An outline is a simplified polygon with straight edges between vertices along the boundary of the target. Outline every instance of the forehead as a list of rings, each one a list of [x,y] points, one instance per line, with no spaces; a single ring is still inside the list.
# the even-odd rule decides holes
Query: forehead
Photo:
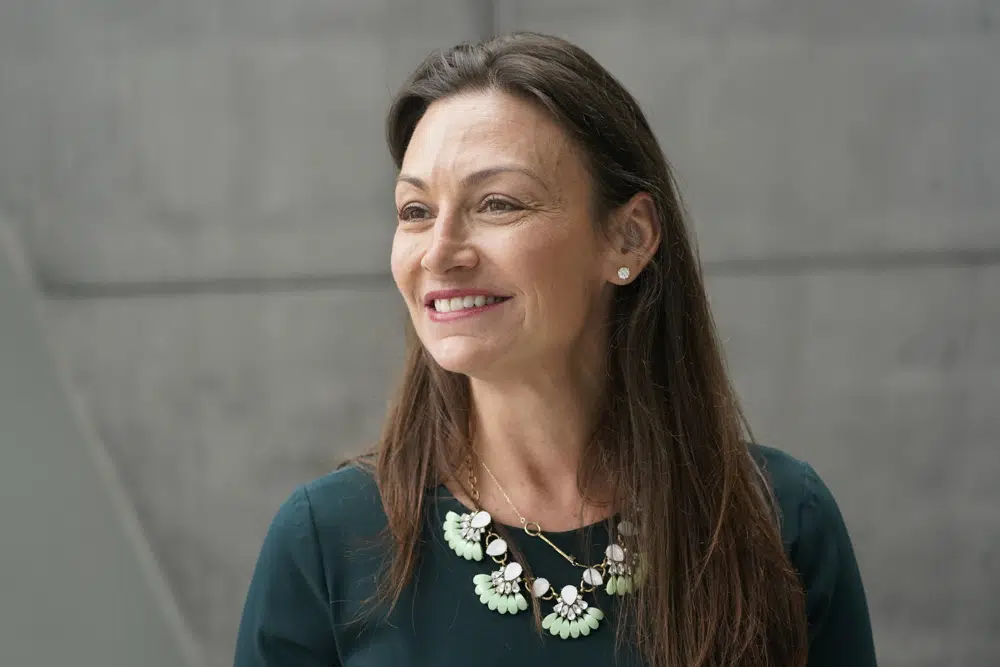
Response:
[[[437,101],[430,105],[416,127],[403,160],[402,171],[425,179],[456,177],[501,163],[514,163],[533,169],[545,177],[558,180],[559,175],[578,177],[575,171],[582,168],[582,161],[575,147],[561,127],[546,112],[530,102],[499,92],[479,92],[462,94]]]

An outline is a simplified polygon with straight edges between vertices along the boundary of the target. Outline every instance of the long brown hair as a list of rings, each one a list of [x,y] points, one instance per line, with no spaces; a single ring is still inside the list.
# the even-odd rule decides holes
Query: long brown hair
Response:
[[[627,599],[618,627],[654,667],[750,666],[796,667],[806,664],[807,647],[804,602],[799,581],[784,552],[771,493],[746,443],[745,422],[727,375],[676,183],[655,136],[633,96],[585,51],[559,38],[532,33],[520,33],[434,52],[414,72],[392,104],[387,123],[389,149],[398,169],[415,127],[430,103],[466,91],[498,91],[528,100],[546,110],[583,149],[592,176],[598,225],[639,191],[649,193],[656,205],[663,239],[656,254],[634,282],[617,290],[611,316],[608,355],[609,381],[600,430],[585,458],[589,468],[580,471],[581,484],[598,473],[610,479],[618,507],[640,507],[640,548],[648,563],[647,584]],[[439,367],[409,327],[407,355],[401,385],[390,408],[375,460],[375,475],[388,519],[392,555],[380,586],[383,599],[392,605],[414,577],[419,560],[427,490],[457,475],[470,449],[470,394],[467,378]]]

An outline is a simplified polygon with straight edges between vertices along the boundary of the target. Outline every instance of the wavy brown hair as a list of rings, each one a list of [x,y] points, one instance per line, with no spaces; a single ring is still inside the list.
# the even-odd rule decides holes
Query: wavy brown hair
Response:
[[[532,33],[520,33],[434,52],[413,73],[392,104],[387,123],[389,149],[398,169],[418,121],[433,102],[465,92],[496,91],[526,99],[549,113],[583,150],[592,179],[596,225],[605,226],[611,213],[641,191],[652,196],[662,230],[662,242],[646,268],[628,285],[617,289],[610,315],[607,357],[609,384],[597,434],[583,460],[591,463],[579,475],[582,490],[598,474],[609,480],[617,507],[640,507],[640,551],[647,555],[648,583],[626,599],[618,626],[619,641],[633,642],[652,667],[798,667],[806,663],[807,647],[804,602],[799,579],[784,553],[772,494],[747,445],[745,422],[729,380],[674,177],[650,126],[633,96],[607,71],[579,47],[558,38]],[[383,600],[393,605],[415,576],[421,552],[427,490],[447,480],[462,484],[461,470],[471,448],[469,379],[440,368],[417,338],[408,325],[408,351],[401,385],[389,411],[375,461],[375,475],[388,518],[392,553],[380,587]]]

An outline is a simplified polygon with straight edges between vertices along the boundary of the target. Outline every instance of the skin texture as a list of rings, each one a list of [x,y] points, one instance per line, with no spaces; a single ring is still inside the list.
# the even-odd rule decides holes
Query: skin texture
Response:
[[[442,368],[469,376],[476,419],[476,448],[522,511],[536,521],[544,517],[550,530],[569,529],[604,516],[609,508],[588,505],[575,481],[579,457],[593,426],[591,418],[602,395],[606,321],[615,287],[628,282],[617,278],[618,268],[628,266],[633,281],[659,243],[658,228],[649,196],[640,194],[605,221],[594,220],[592,180],[580,150],[549,115],[531,103],[499,92],[462,93],[433,103],[417,125],[406,152],[395,191],[398,224],[391,255],[392,273],[422,343]],[[425,303],[429,291],[474,289],[509,299],[501,304],[465,317],[441,321]],[[504,518],[516,524],[516,517],[486,475],[481,475],[484,498]]]
[[[467,95],[434,103],[417,127],[405,157],[395,195],[400,220],[393,246],[392,270],[422,342],[446,370],[502,381],[506,376],[542,366],[567,366],[567,356],[592,344],[601,330],[597,323],[606,310],[605,242],[593,224],[590,209],[590,178],[576,150],[554,122],[527,103],[502,95]],[[484,314],[446,323],[432,322],[422,298],[429,290],[475,287],[513,298]],[[426,189],[409,181],[418,178]]]

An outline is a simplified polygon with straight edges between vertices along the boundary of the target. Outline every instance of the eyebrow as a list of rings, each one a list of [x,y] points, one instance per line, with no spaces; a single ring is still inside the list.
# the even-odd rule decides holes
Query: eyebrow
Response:
[[[528,168],[516,165],[501,165],[483,169],[471,173],[465,176],[462,180],[462,185],[468,187],[482,182],[502,173],[519,173],[527,176],[538,182],[541,186],[548,190],[546,183],[534,172]],[[428,191],[429,187],[426,182],[415,176],[402,174],[398,177],[397,182],[406,182],[424,191]]]

